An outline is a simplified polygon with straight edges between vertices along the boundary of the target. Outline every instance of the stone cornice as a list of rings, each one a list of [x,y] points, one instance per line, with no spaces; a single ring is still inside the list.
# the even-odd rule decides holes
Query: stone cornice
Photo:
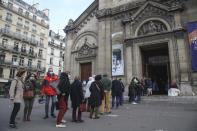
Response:
[[[186,32],[186,29],[182,28],[179,29],[177,29],[170,31],[169,31],[158,33],[150,34],[142,36],[133,37],[129,38],[127,38],[123,41],[125,42],[127,47],[132,45],[132,44],[141,42],[142,41],[146,41],[150,40],[150,41],[155,38],[156,39],[160,38],[161,36],[161,40],[162,39],[167,37],[168,38],[172,36],[172,35],[178,38],[180,38],[180,35],[183,39],[182,34]]]
[[[95,0],[81,15],[71,24],[73,25],[67,25],[64,30],[65,33],[69,33],[68,32],[73,30],[77,28],[81,23],[83,23],[84,20],[88,18],[89,14],[90,16],[92,12],[98,8],[98,3],[99,5],[98,0]]]
[[[142,0],[144,1],[136,2],[129,3],[122,5],[112,8],[110,8],[99,10],[98,10],[96,15],[97,17],[97,19],[99,19],[111,16],[125,12],[131,10],[135,9],[143,5],[146,0]]]

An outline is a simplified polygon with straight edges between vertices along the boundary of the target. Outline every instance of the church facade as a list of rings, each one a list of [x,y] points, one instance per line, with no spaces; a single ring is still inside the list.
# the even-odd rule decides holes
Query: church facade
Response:
[[[70,20],[64,30],[67,36],[66,45],[64,69],[66,71],[70,71],[73,76],[80,76],[82,80],[87,80],[89,76],[97,74],[107,74],[111,77],[122,78],[124,82],[129,83],[132,77],[136,76],[140,78],[148,77],[157,82],[160,88],[160,93],[162,94],[167,86],[172,82],[176,82],[178,84],[184,95],[191,95],[197,84],[197,71],[192,69],[192,60],[190,53],[190,47],[187,26],[188,23],[197,21],[197,0],[95,0],[75,21]]]

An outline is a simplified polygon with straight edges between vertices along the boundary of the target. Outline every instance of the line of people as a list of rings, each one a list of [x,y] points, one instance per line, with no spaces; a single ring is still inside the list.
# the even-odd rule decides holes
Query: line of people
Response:
[[[72,111],[72,122],[83,122],[81,108],[81,104],[87,104],[87,111],[90,111],[89,117],[92,119],[99,119],[99,114],[102,115],[105,113],[110,114],[112,109],[116,107],[117,108],[124,103],[124,93],[125,87],[121,79],[116,79],[116,78],[111,81],[106,74],[102,76],[101,75],[97,75],[89,78],[87,85],[83,89],[83,85],[79,78],[80,77],[75,77],[75,78],[72,84],[70,84],[70,72],[62,72],[59,79],[54,73],[52,68],[49,68],[47,74],[44,78],[42,82],[42,91],[41,89],[42,99],[45,94],[45,114],[44,119],[49,118],[49,107],[50,99],[52,102],[51,107],[50,114],[52,118],[56,118],[54,111],[56,106],[58,105],[59,110],[57,118],[56,127],[66,127],[65,122],[66,122],[63,118],[68,108],[68,100],[70,95]],[[16,124],[15,119],[20,109],[20,105],[24,100],[24,113],[23,122],[31,121],[31,114],[36,94],[36,88],[38,88],[36,82],[37,79],[35,74],[31,74],[26,77],[24,81],[24,77],[25,71],[19,71],[16,76],[14,80],[12,80],[9,93],[10,93],[10,98],[13,102],[14,106],[11,114],[9,126],[12,128],[16,128]],[[131,97],[130,100],[134,101],[136,95],[135,91],[136,85],[138,88],[138,79],[134,78],[131,83],[129,87],[129,93]],[[110,99],[112,95],[112,105],[110,105]],[[137,94],[139,102],[141,97]]]

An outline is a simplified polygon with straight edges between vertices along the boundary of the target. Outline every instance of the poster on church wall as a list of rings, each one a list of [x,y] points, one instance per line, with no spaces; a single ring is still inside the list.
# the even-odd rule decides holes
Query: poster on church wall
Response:
[[[124,66],[123,51],[122,36],[122,32],[118,32],[120,33],[113,34],[112,37],[112,76],[119,76],[124,75]]]
[[[197,22],[192,22],[187,24],[188,29],[189,41],[190,46],[190,50],[192,61],[192,70],[197,71]]]

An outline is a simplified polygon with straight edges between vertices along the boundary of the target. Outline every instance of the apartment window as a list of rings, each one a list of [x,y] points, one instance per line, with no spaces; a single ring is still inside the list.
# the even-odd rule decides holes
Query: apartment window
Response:
[[[18,20],[17,25],[22,26],[22,18],[18,18]]]
[[[45,24],[45,22],[42,18],[41,23],[41,24]]]
[[[17,56],[16,55],[12,55],[12,60],[13,64],[15,62],[17,62]]]
[[[28,34],[28,32],[23,32],[23,39],[26,40],[27,40]]]
[[[12,48],[16,51],[18,51],[19,45],[19,44],[16,40],[14,43],[14,48]]]
[[[29,29],[29,22],[27,21],[25,21],[25,26],[24,24],[25,29]]]
[[[26,44],[22,44],[21,51],[21,52],[25,53],[26,51]]]
[[[9,25],[5,25],[5,32],[8,33],[9,33],[10,29],[10,26]]]
[[[35,42],[35,35],[31,35],[31,41],[34,42]]]
[[[41,69],[41,61],[38,61],[37,66],[38,69]]]
[[[16,33],[17,37],[21,37],[20,36],[21,31],[18,29],[16,29]]]
[[[0,76],[2,79],[3,75],[3,68],[0,68]]]
[[[0,54],[0,63],[4,63],[5,59],[5,54]]]
[[[59,66],[62,66],[61,61],[59,61]]]
[[[60,47],[62,47],[62,45],[64,44],[60,43]]]
[[[32,59],[28,59],[28,67],[32,67]]]
[[[23,9],[22,8],[18,8],[18,13],[21,14],[23,13]]]
[[[44,41],[41,37],[40,39],[40,45],[43,45],[43,41]]]
[[[37,16],[33,15],[33,20],[36,21],[36,17]]]
[[[5,47],[8,45],[8,39],[4,38],[2,40],[2,46]]]
[[[54,50],[55,49],[51,48],[51,55],[54,55]]]
[[[53,65],[53,58],[51,56],[50,61],[50,65]]]
[[[43,29],[41,29],[40,33],[41,35],[45,35],[45,30]]]
[[[8,3],[8,8],[12,9],[13,8],[13,4],[9,2]]]
[[[10,69],[10,73],[9,78],[14,78],[15,76],[15,69]]]
[[[52,44],[54,44],[54,40],[52,38],[51,43]]]
[[[24,57],[21,57],[20,60],[19,64],[20,66],[24,66]]]
[[[35,32],[36,32],[36,25],[32,25],[32,31]]]
[[[7,12],[6,20],[11,22],[12,20],[12,14],[8,13]]]
[[[58,72],[59,77],[61,74],[61,68]]]
[[[60,57],[62,57],[62,51],[60,51]]]
[[[30,47],[29,52],[29,54],[33,55],[34,53],[34,48],[32,47]]]
[[[26,11],[25,14],[26,17],[29,17],[29,12]]]
[[[44,50],[40,49],[39,50],[38,56],[41,57],[42,57],[42,53],[43,51]]]

